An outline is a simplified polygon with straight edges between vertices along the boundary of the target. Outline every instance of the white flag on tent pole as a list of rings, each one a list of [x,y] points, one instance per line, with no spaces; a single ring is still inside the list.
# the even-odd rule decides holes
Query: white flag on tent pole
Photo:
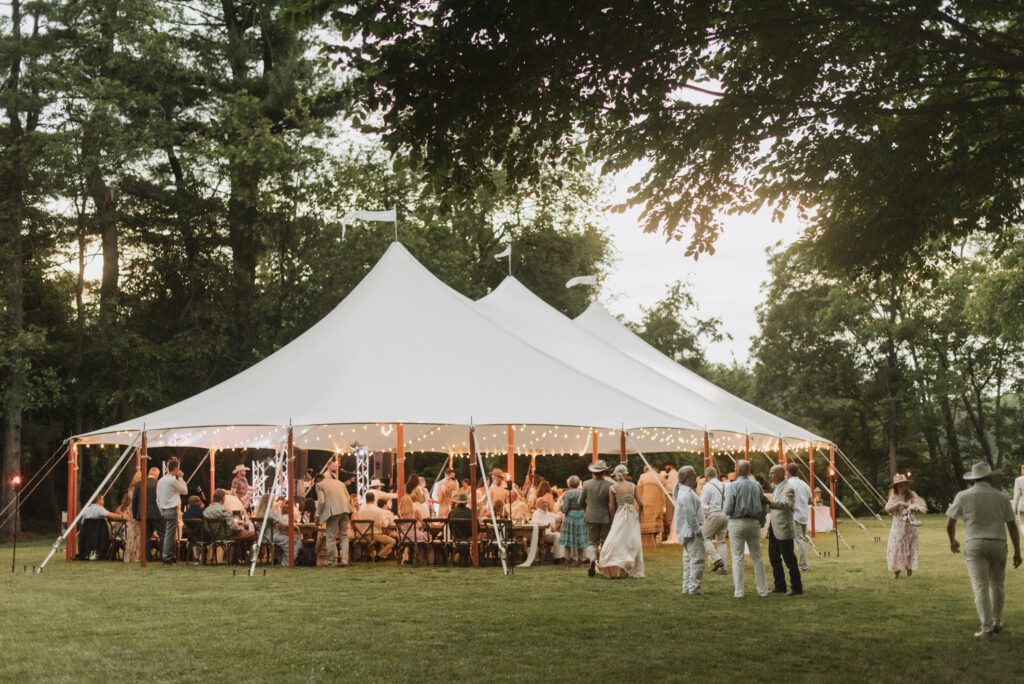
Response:
[[[511,256],[511,245],[505,248],[505,250],[498,254],[493,257],[497,260]]]
[[[566,282],[566,288],[570,288],[579,285],[597,285],[597,275],[591,275],[589,276],[583,276],[575,277]]]
[[[361,210],[351,211],[345,214],[342,218],[342,240],[344,240],[347,226],[350,221],[354,219],[360,219],[368,221],[385,222],[393,222],[397,224],[397,211],[395,207],[394,209],[381,211],[367,211]]]

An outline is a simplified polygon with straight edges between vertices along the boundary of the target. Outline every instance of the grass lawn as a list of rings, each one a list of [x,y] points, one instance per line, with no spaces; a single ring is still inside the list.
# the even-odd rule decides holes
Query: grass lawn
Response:
[[[929,516],[923,525],[920,570],[912,579],[891,580],[885,566],[886,529],[876,521],[868,525],[870,535],[850,528],[845,533],[854,550],[842,549],[840,558],[812,558],[803,597],[757,597],[748,560],[746,598],[733,599],[730,575],[705,575],[703,598],[681,596],[681,548],[669,545],[647,554],[647,579],[611,582],[559,567],[524,569],[507,578],[497,569],[402,568],[361,564],[345,569],[258,569],[256,577],[232,576],[232,568],[151,565],[146,569],[102,562],[65,564],[62,550],[41,575],[21,572],[23,564],[39,564],[50,547],[44,541],[18,547],[17,573],[9,574],[11,547],[0,549],[0,681],[51,680],[315,680],[662,681],[666,680],[873,681],[1017,681],[1024,658],[1024,570],[1008,569],[1005,632],[988,641],[971,637],[978,624],[963,558],[949,553],[942,516]],[[835,553],[834,536],[818,535],[818,548]]]

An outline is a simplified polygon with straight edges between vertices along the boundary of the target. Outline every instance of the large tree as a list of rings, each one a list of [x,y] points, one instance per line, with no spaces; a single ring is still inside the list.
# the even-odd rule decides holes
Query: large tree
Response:
[[[329,46],[339,64],[354,70],[353,102],[398,158],[423,167],[454,194],[481,185],[494,163],[507,170],[510,183],[526,182],[543,166],[584,151],[612,172],[642,162],[648,169],[627,202],[642,206],[646,229],[688,241],[687,253],[711,252],[725,212],[795,209],[806,216],[823,254],[834,264],[893,266],[929,239],[962,236],[978,230],[998,234],[1021,221],[1024,172],[1024,5],[997,1],[974,2],[727,0],[708,2],[671,2],[626,0],[510,3],[400,0],[374,0],[354,4],[335,0],[292,0],[292,14],[310,22],[326,13],[349,40]]]

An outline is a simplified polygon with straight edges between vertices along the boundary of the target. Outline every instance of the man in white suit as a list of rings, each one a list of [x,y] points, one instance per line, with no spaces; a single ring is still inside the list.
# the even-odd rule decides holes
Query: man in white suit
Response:
[[[794,524],[793,514],[795,506],[795,489],[789,485],[785,477],[785,469],[779,465],[770,468],[769,477],[774,486],[772,498],[769,502],[770,514],[770,524],[768,530],[769,543],[768,547],[770,563],[773,571],[774,585],[773,593],[785,593],[790,596],[796,596],[803,593],[800,571],[794,550]],[[789,570],[790,588],[787,593],[785,573],[783,569],[783,562]]]
[[[679,472],[679,484],[675,501],[675,528],[678,537],[683,546],[683,595],[702,596],[701,585],[705,563],[704,538],[701,527],[703,513],[701,500],[694,491],[697,481],[695,470],[690,466],[683,466]]]
[[[807,535],[807,526],[809,522],[809,510],[812,494],[810,486],[799,477],[799,469],[796,463],[790,463],[786,466],[787,482],[795,491],[795,499],[793,512],[794,526],[794,547],[800,571],[805,572],[809,569],[807,549],[808,542]]]
[[[347,488],[338,478],[338,467],[335,460],[328,463],[327,476],[320,482],[315,485],[318,519],[326,525],[327,567],[334,566],[336,555],[336,541],[340,541],[341,551],[341,567],[347,566],[349,561],[348,530],[352,509]]]
[[[1018,518],[1018,523],[1022,530],[1024,530],[1024,464],[1021,467],[1021,475],[1015,479],[1012,502],[1012,509]]]

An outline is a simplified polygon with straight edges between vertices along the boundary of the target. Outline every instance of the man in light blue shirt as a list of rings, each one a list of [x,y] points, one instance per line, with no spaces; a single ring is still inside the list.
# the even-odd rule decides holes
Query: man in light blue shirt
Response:
[[[679,482],[675,502],[675,526],[677,537],[683,545],[683,595],[702,596],[701,585],[705,563],[704,537],[702,533],[703,507],[700,499],[694,491],[697,479],[694,467],[685,466],[679,470]]]
[[[744,546],[748,547],[754,567],[756,589],[760,597],[769,596],[761,546],[760,532],[766,518],[766,510],[764,493],[757,481],[750,477],[751,466],[749,461],[741,460],[737,462],[737,478],[725,491],[725,512],[729,519],[728,525],[733,565],[734,596],[739,598],[744,596]]]

